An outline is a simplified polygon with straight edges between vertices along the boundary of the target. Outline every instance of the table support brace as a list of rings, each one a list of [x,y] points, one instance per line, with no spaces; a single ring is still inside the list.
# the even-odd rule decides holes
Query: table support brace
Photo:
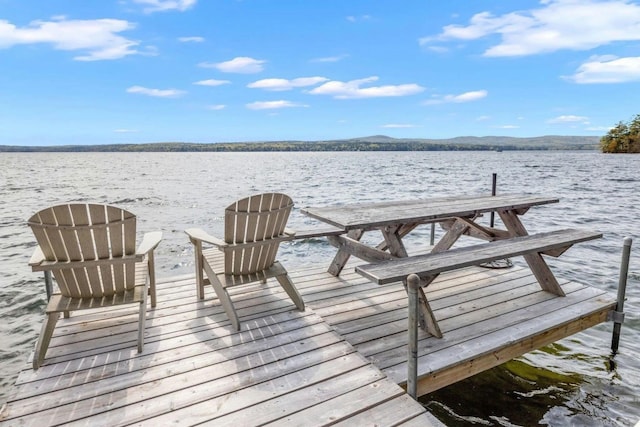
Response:
[[[565,296],[565,294],[540,253],[524,254],[524,258],[543,290],[559,296]],[[527,236],[528,232],[518,217],[516,212],[511,210],[507,211],[503,210],[498,212],[499,216],[509,232],[514,236]]]
[[[416,291],[418,303],[416,316],[419,327],[428,333],[435,337],[440,338],[443,336],[429,303],[424,290],[428,285],[436,279],[438,274],[421,278],[414,274],[414,276],[418,277],[418,287]],[[409,296],[411,291],[410,289],[409,276],[404,283],[405,288]]]

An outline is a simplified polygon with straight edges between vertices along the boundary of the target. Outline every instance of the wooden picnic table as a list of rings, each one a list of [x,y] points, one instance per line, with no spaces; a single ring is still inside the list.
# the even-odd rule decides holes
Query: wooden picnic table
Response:
[[[353,204],[322,207],[311,207],[302,209],[302,213],[343,230],[347,234],[327,236],[330,243],[338,248],[338,252],[331,263],[328,271],[334,276],[338,276],[352,255],[369,262],[377,262],[409,256],[402,240],[405,236],[421,224],[440,223],[446,232],[430,251],[434,253],[446,251],[463,235],[467,235],[490,241],[529,235],[520,218],[532,207],[560,202],[557,198],[523,194],[507,194],[492,196],[465,196],[412,200]],[[540,254],[524,254],[525,260],[544,289],[559,295],[564,294],[558,283]],[[477,222],[478,217],[491,212],[497,212],[506,229],[500,229],[483,225]],[[365,232],[380,230],[384,240],[376,246],[364,244],[360,241]]]

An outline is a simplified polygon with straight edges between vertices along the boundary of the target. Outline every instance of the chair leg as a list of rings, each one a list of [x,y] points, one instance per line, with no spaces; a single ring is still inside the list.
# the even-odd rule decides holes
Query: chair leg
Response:
[[[138,334],[138,338],[137,343],[138,353],[142,353],[144,345],[144,336],[146,319],[147,301],[147,291],[143,292],[143,299],[140,303],[139,310],[139,318],[138,325],[139,323]],[[152,296],[152,302],[153,298]],[[152,303],[153,308],[153,302]]]
[[[214,272],[209,265],[205,261],[204,268],[211,284],[223,308],[236,331],[240,331],[240,322],[230,297],[226,289],[219,280]]]
[[[205,296],[205,291],[204,280],[203,276],[204,276],[202,269],[200,269],[199,272],[199,280],[197,277],[197,289],[198,297],[200,300],[204,300]]]
[[[37,342],[33,359],[33,369],[36,370],[41,366],[46,354],[55,326],[60,315],[58,312],[47,313],[45,321],[42,326],[40,335]]]
[[[149,292],[151,300],[151,307],[154,308],[156,307],[156,285],[155,268],[154,255],[152,250],[148,255],[148,268],[149,288]]]
[[[305,311],[305,306],[304,302],[302,298],[290,279],[287,273],[283,275],[276,276],[276,278],[280,284],[300,311]]]
[[[206,264],[206,261],[204,261],[202,251],[202,243],[197,240],[191,240],[194,245],[195,263],[196,281],[197,295],[200,300],[205,299],[204,292],[204,264]]]

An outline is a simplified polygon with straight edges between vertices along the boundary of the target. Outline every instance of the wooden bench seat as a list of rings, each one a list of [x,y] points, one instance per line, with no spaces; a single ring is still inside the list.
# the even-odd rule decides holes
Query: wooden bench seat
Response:
[[[515,237],[471,246],[451,249],[442,252],[432,253],[357,266],[355,271],[378,284],[385,284],[402,281],[406,283],[407,276],[415,273],[420,279],[420,322],[422,327],[435,336],[442,336],[422,289],[434,280],[440,273],[511,257],[520,256],[530,256],[526,261],[530,262],[532,254],[538,256],[538,261],[544,263],[539,255],[543,254],[558,257],[574,244],[603,237],[601,233],[575,229],[565,229],[532,235]],[[546,277],[537,277],[543,289],[564,297],[564,293],[551,273]]]
[[[323,225],[323,226],[306,229],[300,229],[292,230],[288,229],[285,231],[289,236],[291,240],[301,240],[319,237],[337,236],[346,233],[346,231],[340,228],[329,225]]]

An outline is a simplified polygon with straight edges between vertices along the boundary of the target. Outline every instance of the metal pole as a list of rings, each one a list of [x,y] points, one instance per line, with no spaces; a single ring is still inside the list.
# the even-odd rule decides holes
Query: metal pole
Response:
[[[492,194],[490,195],[494,196],[496,195],[497,179],[497,173],[493,173],[492,176]],[[494,226],[495,216],[495,212],[492,211],[490,215],[490,227],[493,228]]]
[[[430,242],[430,246],[434,246],[435,236],[435,223],[431,223],[431,229]]]
[[[618,349],[622,324],[624,320],[624,301],[625,299],[629,262],[632,240],[629,236],[623,240],[623,247],[619,281],[618,288],[616,310],[611,314],[613,315],[614,327],[611,348],[614,354],[616,354]]]
[[[417,366],[418,346],[417,342],[418,336],[418,288],[420,284],[420,279],[416,274],[412,274],[407,277],[408,305],[408,357],[407,364],[408,368],[407,375],[407,392],[413,399],[417,399]]]
[[[47,297],[47,301],[49,301],[51,297],[53,291],[52,274],[50,270],[45,270],[44,273],[45,286],[46,290]]]

